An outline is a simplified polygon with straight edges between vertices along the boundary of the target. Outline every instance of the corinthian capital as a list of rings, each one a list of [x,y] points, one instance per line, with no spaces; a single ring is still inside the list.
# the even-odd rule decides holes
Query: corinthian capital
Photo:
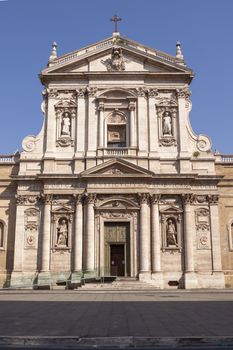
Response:
[[[83,198],[84,200],[83,195],[84,194],[73,194],[73,198],[76,204],[76,205],[84,203],[83,202]]]
[[[148,91],[147,89],[143,87],[140,87],[136,89],[137,96],[140,97],[146,97],[146,95]]]
[[[95,204],[96,198],[96,194],[94,193],[90,193],[86,194],[86,202],[89,204]]]
[[[97,87],[88,87],[87,90],[88,96],[91,97],[95,97],[98,90]]]
[[[152,206],[154,204],[158,204],[160,199],[161,195],[157,194],[152,194],[151,196],[150,194],[150,199]]]
[[[42,202],[45,204],[51,204],[52,200],[52,195],[48,194],[42,194],[41,197]]]
[[[157,96],[158,94],[158,89],[154,88],[150,88],[152,89],[148,89],[148,96],[152,98]]]
[[[139,202],[141,205],[147,203],[145,204],[149,204],[150,198],[150,197],[149,193],[140,193],[139,192],[138,197]]]
[[[191,193],[186,193],[188,194],[184,194],[182,195],[183,203],[186,204],[192,204],[194,202],[195,198],[193,194]]]
[[[191,95],[191,92],[189,88],[187,87],[186,87],[182,89],[178,89],[176,90],[177,96],[178,98],[182,98],[189,99]]]
[[[208,201],[210,205],[214,205],[218,204],[219,199],[219,195],[215,194],[213,195],[208,195]]]

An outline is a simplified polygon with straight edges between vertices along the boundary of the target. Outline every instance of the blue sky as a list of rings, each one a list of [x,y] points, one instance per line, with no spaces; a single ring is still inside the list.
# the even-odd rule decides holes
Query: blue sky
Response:
[[[9,0],[0,2],[0,72],[1,82],[0,105],[0,153],[13,153],[17,149],[21,150],[21,142],[25,136],[37,134],[42,126],[43,118],[40,108],[42,87],[37,74],[46,66],[51,48],[51,43],[55,40],[58,45],[58,56],[111,36],[113,29],[113,23],[108,19],[116,13],[124,20],[118,25],[121,35],[168,53],[175,54],[175,46],[177,40],[181,41],[186,62],[194,71],[196,75],[191,85],[193,108],[191,114],[191,123],[195,132],[208,135],[212,139],[213,147],[223,153],[233,153],[233,112],[231,103],[233,99],[233,88],[231,84],[233,80],[233,0],[78,0]]]

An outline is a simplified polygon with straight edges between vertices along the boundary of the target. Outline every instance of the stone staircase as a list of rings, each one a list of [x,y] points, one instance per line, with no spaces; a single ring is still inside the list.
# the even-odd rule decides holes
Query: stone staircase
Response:
[[[159,290],[153,285],[149,285],[151,284],[141,281],[140,282],[137,278],[129,277],[116,277],[115,281],[103,283],[99,282],[94,283],[96,282],[85,283],[79,290],[84,291],[117,291],[148,290]]]

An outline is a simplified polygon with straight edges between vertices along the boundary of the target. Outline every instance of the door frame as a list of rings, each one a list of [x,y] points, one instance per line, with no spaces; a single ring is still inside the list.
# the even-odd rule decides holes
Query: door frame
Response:
[[[130,277],[138,277],[139,261],[139,252],[138,248],[139,246],[138,223],[138,210],[131,210],[130,212],[124,211],[106,211],[102,210],[97,214],[96,221],[96,264],[97,272],[99,276],[103,276],[107,275],[105,269],[105,257],[104,259],[105,251],[104,226],[105,222],[128,222],[130,227],[129,229],[130,239],[130,259],[129,263],[130,269]]]

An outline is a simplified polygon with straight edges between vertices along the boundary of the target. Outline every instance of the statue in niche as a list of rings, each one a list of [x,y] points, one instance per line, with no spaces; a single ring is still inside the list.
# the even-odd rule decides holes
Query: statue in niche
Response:
[[[70,116],[68,112],[65,112],[62,119],[61,132],[61,136],[65,136],[67,137],[71,136],[70,126],[71,128]]]
[[[169,218],[167,221],[166,230],[166,236],[167,246],[178,246],[177,239],[177,234],[176,225],[173,219]]]
[[[56,246],[68,247],[68,222],[66,218],[61,218],[58,223],[57,234],[57,242]]]
[[[172,136],[172,121],[170,112],[166,111],[165,112],[163,116],[162,123],[163,136],[164,135]]]

